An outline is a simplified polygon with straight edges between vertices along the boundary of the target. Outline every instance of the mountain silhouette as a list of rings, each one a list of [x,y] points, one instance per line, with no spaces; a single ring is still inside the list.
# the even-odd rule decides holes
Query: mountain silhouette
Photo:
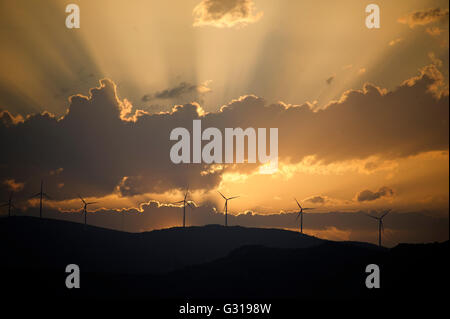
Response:
[[[265,229],[211,225],[199,227],[173,228],[139,234],[121,232],[94,227],[83,229],[85,225],[55,220],[43,220],[27,217],[20,217],[0,220],[0,245],[4,258],[0,268],[3,286],[13,294],[17,293],[24,297],[59,298],[63,297],[86,298],[127,299],[141,298],[154,300],[175,299],[259,299],[316,300],[347,299],[432,299],[436,301],[444,298],[440,291],[448,286],[447,262],[448,242],[427,244],[401,244],[391,249],[382,248],[368,243],[328,241],[290,231],[275,229]],[[66,265],[73,263],[80,265],[82,289],[67,289],[64,284]],[[365,267],[370,264],[378,264],[381,272],[381,289],[368,289],[365,285]]]
[[[78,263],[85,271],[92,272],[123,273],[154,273],[165,272],[190,265],[203,263],[225,256],[233,250],[245,245],[262,245],[270,247],[289,248],[303,248],[317,245],[323,241],[317,238],[285,230],[273,229],[248,228],[236,226],[225,227],[218,225],[196,226],[184,228],[179,227],[140,233],[130,233],[90,226],[85,227],[81,224],[58,220],[45,219],[41,220],[33,217],[14,217],[0,220],[1,239],[0,246],[11,257],[7,259],[7,265],[12,268],[20,268],[24,266],[43,269],[60,269],[71,263]]]

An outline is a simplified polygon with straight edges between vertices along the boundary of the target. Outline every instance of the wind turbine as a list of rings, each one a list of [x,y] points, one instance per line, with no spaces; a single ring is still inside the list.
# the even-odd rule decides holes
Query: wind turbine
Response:
[[[81,200],[83,203],[84,222],[84,223],[86,227],[87,221],[87,206],[89,205],[99,203],[97,202],[87,202],[79,195],[78,195]]]
[[[390,213],[390,210],[389,210],[382,215],[383,216],[377,217],[372,215],[366,214],[368,216],[372,218],[377,220],[378,221],[378,225],[379,237],[378,235],[379,243],[379,247],[381,247],[381,235],[382,231],[384,232],[383,218],[389,213]]]
[[[227,223],[227,208],[228,200],[231,200],[239,197],[241,196],[236,196],[228,198],[226,198],[223,194],[218,191],[218,192],[225,200],[225,207],[224,205],[225,213],[225,226],[229,225]]]
[[[188,190],[188,189],[187,189],[183,200],[176,202],[173,204],[178,204],[183,203],[183,229],[186,225],[186,205],[187,205],[192,208],[194,208],[194,207],[190,200],[189,202],[187,199],[189,191]]]
[[[17,208],[13,205],[12,200],[14,192],[11,192],[9,197],[8,201],[6,201],[1,205],[0,206],[0,207],[4,207],[8,206],[8,217],[12,216],[11,215],[11,208],[12,208],[16,209]]]
[[[38,197],[40,198],[40,213],[39,215],[41,219],[42,217],[42,212],[43,202],[43,198],[45,197],[50,200],[51,200],[51,197],[47,195],[47,194],[43,192],[43,180],[41,180],[40,192],[32,196],[31,197],[31,198]]]
[[[300,209],[296,217],[297,220],[300,216],[300,233],[303,233],[303,211],[305,210],[309,210],[314,208],[303,208],[298,201],[294,198],[296,202]]]

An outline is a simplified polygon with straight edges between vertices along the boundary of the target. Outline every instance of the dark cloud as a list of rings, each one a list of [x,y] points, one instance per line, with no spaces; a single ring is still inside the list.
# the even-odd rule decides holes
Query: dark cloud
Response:
[[[263,13],[259,12],[253,15],[254,4],[252,0],[203,0],[193,9],[194,17],[194,26],[204,26],[206,25],[218,27],[224,27],[243,26],[255,22],[261,18]]]
[[[167,100],[168,99],[178,99],[185,96],[190,96],[194,95],[198,96],[212,91],[208,86],[209,80],[201,84],[193,84],[185,82],[180,83],[174,87],[160,91],[150,94],[146,94],[142,97],[142,101],[146,102],[151,101],[157,99]]]
[[[146,94],[142,97],[142,101],[145,102],[147,102],[152,100],[152,95],[150,94]]]
[[[421,10],[415,11],[397,20],[401,23],[408,24],[412,29],[416,26],[422,26],[439,21],[444,19],[448,19],[449,15],[449,9],[433,8],[429,8],[431,9]]]
[[[332,83],[335,78],[334,74],[333,76],[330,76],[330,77],[326,79],[326,83],[329,85]]]
[[[357,194],[357,199],[359,202],[368,201],[373,201],[378,199],[382,197],[389,197],[394,195],[394,191],[388,187],[381,187],[378,191],[374,192],[369,190],[364,190]]]
[[[136,123],[120,117],[127,111],[125,104],[118,100],[115,86],[110,80],[103,80],[99,88],[92,89],[90,97],[72,96],[68,112],[64,117],[58,118],[48,113],[37,114],[27,117],[25,121],[14,125],[0,125],[1,146],[11,150],[0,161],[0,167],[6,167],[0,171],[0,180],[13,179],[19,182],[25,182],[25,191],[32,193],[39,189],[40,178],[44,179],[48,193],[59,199],[75,197],[78,192],[91,196],[102,196],[117,191],[122,194],[129,195],[151,191],[162,192],[189,184],[194,188],[212,188],[220,181],[220,173],[199,174],[205,169],[205,165],[175,165],[171,163],[169,156],[170,145],[169,134],[172,128],[179,126],[192,126],[192,119],[200,117],[197,112],[198,105],[189,104],[178,108],[171,113],[151,116],[141,112]],[[3,113],[1,121],[11,123],[10,115]],[[60,183],[64,183],[64,187],[58,188]],[[54,174],[56,169],[60,174]]]
[[[39,180],[44,177],[47,191],[59,198],[72,198],[80,191],[87,196],[102,196],[116,191],[123,195],[131,195],[152,192],[161,193],[188,185],[193,189],[209,190],[218,186],[223,170],[210,170],[210,165],[198,164],[174,164],[169,160],[170,149],[174,142],[169,140],[170,131],[178,126],[192,130],[192,119],[202,119],[202,128],[215,127],[223,132],[226,127],[279,128],[279,161],[296,163],[308,156],[315,156],[316,160],[326,163],[355,159],[364,159],[374,155],[387,159],[404,157],[428,151],[449,150],[448,123],[449,113],[447,92],[442,91],[442,75],[434,65],[426,68],[416,77],[408,80],[391,93],[368,83],[362,90],[352,90],[345,93],[340,101],[329,104],[325,109],[313,110],[309,105],[287,106],[282,103],[268,105],[263,99],[252,95],[235,100],[213,113],[205,113],[197,103],[176,106],[170,112],[151,114],[141,111],[131,114],[131,104],[117,98],[115,85],[110,80],[102,80],[100,87],[92,89],[89,97],[73,96],[66,114],[59,118],[49,113],[34,114],[21,119],[6,112],[0,113],[0,146],[3,151],[0,160],[0,188],[5,187],[2,181],[14,179],[18,183],[25,183],[24,192],[35,193],[39,188]],[[244,172],[256,169],[256,164],[242,164],[226,168]],[[58,169],[60,174],[50,174]]]
[[[322,196],[314,196],[312,197],[311,197],[305,200],[306,201],[316,204],[324,204],[326,200],[326,198]]]
[[[226,106],[217,114],[210,114],[209,118],[222,121],[226,127],[279,127],[279,155],[281,161],[288,158],[293,162],[301,161],[305,156],[314,155],[319,162],[327,163],[355,159],[365,159],[374,155],[387,159],[399,158],[434,150],[448,150],[448,114],[448,91],[442,91],[442,75],[435,66],[429,66],[421,71],[420,75],[405,82],[391,93],[367,83],[362,90],[351,90],[345,93],[338,102],[333,102],[324,109],[315,110],[307,104],[298,106],[288,106],[281,104],[266,105],[263,99],[253,96],[248,96],[235,101]]]

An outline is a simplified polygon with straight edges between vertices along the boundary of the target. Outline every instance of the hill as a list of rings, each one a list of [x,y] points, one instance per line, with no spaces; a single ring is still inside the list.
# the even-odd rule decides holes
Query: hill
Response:
[[[202,300],[206,299],[235,300],[294,300],[293,305],[299,300],[363,299],[408,300],[442,300],[445,296],[440,292],[448,286],[448,242],[428,244],[401,244],[389,250],[365,243],[327,241],[285,230],[214,226],[175,228],[139,234],[124,233],[93,227],[89,227],[64,221],[40,220],[33,218],[12,218],[0,222],[0,245],[5,258],[0,267],[2,284],[10,293],[32,298],[64,297],[87,298],[165,300]],[[82,289],[66,290],[64,267],[71,262],[81,266]],[[365,266],[376,263],[381,269],[381,289],[367,289],[365,285]]]
[[[25,217],[13,217],[0,220],[0,248],[8,256],[6,264],[9,268],[64,269],[67,264],[76,263],[86,272],[115,273],[155,273],[166,272],[186,266],[207,262],[225,256],[235,249],[245,245],[259,245],[282,248],[303,248],[317,245],[323,241],[317,238],[289,231],[277,229],[266,229],[213,225],[199,227],[173,228],[141,233],[129,233],[89,226],[66,221]]]

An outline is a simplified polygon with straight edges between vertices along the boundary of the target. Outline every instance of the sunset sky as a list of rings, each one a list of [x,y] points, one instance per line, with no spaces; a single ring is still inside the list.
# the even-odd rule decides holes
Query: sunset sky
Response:
[[[186,186],[191,190],[190,198],[199,207],[189,212],[188,224],[221,223],[224,203],[217,190],[229,196],[241,195],[229,203],[229,211],[236,216],[231,222],[239,225],[296,229],[294,197],[313,210],[305,218],[306,233],[332,239],[376,241],[376,223],[362,214],[393,210],[385,222],[388,246],[403,241],[448,240],[449,186],[449,1],[425,0],[379,1],[348,0],[336,1],[207,0],[161,1],[8,1],[0,0],[0,147],[0,193],[6,199],[11,190],[16,191],[16,204],[23,214],[36,216],[39,202],[28,198],[38,192],[41,178],[52,200],[45,203],[49,215],[79,220],[80,200],[77,194],[100,203],[90,207],[93,222],[109,227],[120,228],[117,212],[128,212],[128,231],[139,231],[180,225],[182,210],[171,204],[182,199]],[[277,171],[263,171],[255,164],[216,165],[171,163],[169,132],[176,127],[192,128],[192,119],[202,119],[202,127],[255,127],[277,127],[279,131],[279,163]],[[381,29],[367,29],[365,8],[370,2],[380,5]],[[80,29],[67,29],[65,7],[69,2],[80,6]]]

